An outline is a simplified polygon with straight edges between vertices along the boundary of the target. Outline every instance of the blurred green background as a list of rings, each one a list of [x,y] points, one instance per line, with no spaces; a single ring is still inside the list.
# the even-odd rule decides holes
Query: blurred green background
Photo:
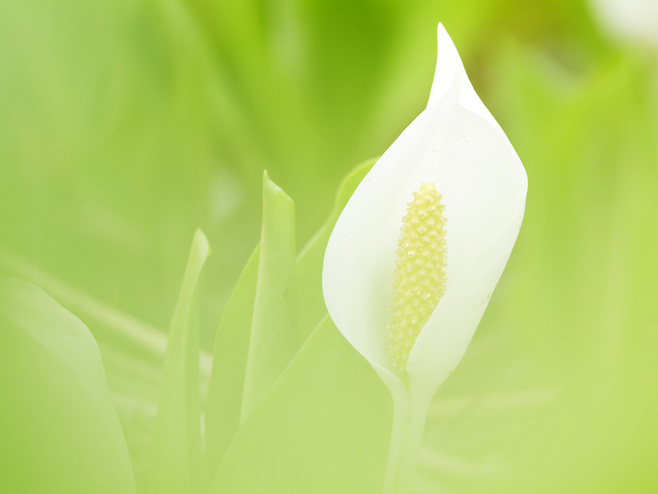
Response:
[[[304,243],[323,222],[341,178],[359,162],[381,154],[425,106],[434,69],[436,23],[443,22],[458,48],[476,90],[507,133],[529,172],[527,215],[515,251],[466,359],[434,400],[419,471],[418,492],[656,492],[658,488],[658,302],[658,47],[636,46],[606,36],[587,2],[496,0],[433,1],[427,0],[113,0],[2,0],[0,14],[0,270],[33,279],[87,323],[100,342],[111,387],[127,430],[139,421],[127,418],[125,399],[155,404],[158,378],[157,363],[177,295],[192,234],[198,226],[207,234],[213,252],[201,281],[201,347],[210,351],[217,322],[230,291],[259,237],[261,175],[263,168],[296,202],[299,243]],[[141,335],[133,352],[120,351],[133,332]],[[132,456],[139,455],[139,436],[128,433]]]

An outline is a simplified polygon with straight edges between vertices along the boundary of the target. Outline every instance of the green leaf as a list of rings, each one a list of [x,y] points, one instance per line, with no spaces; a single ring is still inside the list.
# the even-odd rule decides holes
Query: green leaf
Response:
[[[231,295],[220,321],[216,336],[213,357],[213,365],[209,382],[205,411],[206,450],[208,471],[214,472],[221,458],[239,426],[242,397],[253,312],[259,268],[260,247],[257,247],[247,263]]]
[[[213,360],[213,371],[210,379],[205,411],[207,460],[208,471],[213,472],[217,467],[226,449],[238,429],[240,421],[240,410],[250,336],[259,270],[260,250],[257,247],[246,265],[224,311],[216,336]],[[326,314],[321,287],[322,260],[328,238],[339,215],[354,190],[375,162],[371,161],[360,166],[345,178],[339,189],[333,210],[323,226],[298,257],[296,263],[296,281],[297,308],[300,319],[300,341],[306,340],[311,331]]]
[[[291,360],[299,346],[297,330],[294,284],[295,252],[295,228],[294,203],[282,190],[271,181],[265,171],[263,178],[263,216],[258,277],[242,402],[241,421],[245,420],[264,398],[274,382]]]
[[[192,309],[195,290],[201,270],[209,252],[207,238],[198,229],[194,237],[178,301],[173,315],[167,349],[161,390],[155,426],[153,468],[153,490],[156,494],[199,492],[201,485],[201,464],[199,385],[199,367],[198,330]]]
[[[381,492],[391,424],[391,405],[388,393],[367,363],[343,338],[327,316],[316,329],[274,386],[265,400],[240,429],[221,463],[211,492],[236,494],[353,493],[365,494]]]
[[[108,388],[98,348],[90,332],[84,324],[36,286],[14,279],[0,280],[0,394],[2,401],[0,408],[0,492],[55,492],[78,493],[102,492],[135,493],[132,469],[126,444]]]
[[[370,160],[358,166],[344,178],[338,190],[332,211],[324,224],[298,256],[296,270],[296,284],[298,307],[300,335],[301,341],[305,341],[311,332],[327,313],[322,292],[322,271],[324,254],[330,235],[339,216],[356,188],[373,166],[376,160]]]

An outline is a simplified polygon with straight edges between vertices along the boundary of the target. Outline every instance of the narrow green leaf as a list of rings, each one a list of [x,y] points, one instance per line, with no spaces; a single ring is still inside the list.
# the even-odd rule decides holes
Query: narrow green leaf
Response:
[[[211,492],[238,494],[355,493],[364,494],[381,492],[391,425],[391,405],[388,393],[367,363],[343,338],[327,316],[317,328],[278,380],[265,400],[241,427],[226,453],[214,481]]]
[[[195,290],[201,270],[209,252],[207,239],[199,229],[194,237],[179,297],[172,320],[166,354],[161,391],[159,400],[155,426],[152,487],[155,494],[199,492],[201,485],[200,409],[199,400],[199,368],[198,331],[192,309]]]
[[[259,269],[260,250],[257,248],[246,265],[223,314],[216,337],[212,372],[206,404],[206,445],[208,472],[215,470],[239,426],[240,410],[246,363]],[[299,341],[306,341],[311,331],[326,314],[322,294],[321,283],[322,261],[328,238],[339,215],[354,190],[375,162],[372,161],[360,166],[345,178],[339,189],[332,212],[321,229],[297,258],[296,265],[296,280],[297,308],[302,322]]]
[[[263,216],[258,277],[242,402],[241,421],[245,420],[264,398],[274,382],[291,360],[298,348],[299,342],[297,331],[294,283],[295,253],[295,224],[294,203],[282,190],[271,181],[265,171],[263,179]]]
[[[208,472],[214,472],[221,458],[239,426],[241,404],[255,297],[259,269],[260,247],[257,247],[247,263],[230,297],[220,321],[216,336],[213,357],[213,365],[209,382],[205,411],[205,431]]]
[[[127,447],[108,388],[97,344],[84,324],[36,286],[14,279],[0,280],[0,397],[0,492],[54,492],[79,493],[104,492],[135,493],[133,474]]]
[[[322,292],[322,270],[324,254],[330,235],[339,216],[356,188],[373,166],[376,160],[370,160],[358,166],[345,177],[338,189],[332,211],[324,224],[298,256],[296,270],[296,285],[298,305],[299,325],[301,341],[305,341],[311,332],[327,313]]]

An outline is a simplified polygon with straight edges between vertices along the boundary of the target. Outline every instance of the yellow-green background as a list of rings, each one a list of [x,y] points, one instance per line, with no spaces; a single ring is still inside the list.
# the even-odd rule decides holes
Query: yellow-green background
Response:
[[[103,348],[104,337],[118,328],[167,328],[194,228],[204,229],[213,251],[201,281],[201,347],[210,351],[217,322],[232,287],[260,235],[260,177],[263,169],[296,201],[300,245],[321,225],[341,178],[359,162],[382,153],[425,104],[433,75],[436,23],[442,21],[458,47],[475,88],[508,135],[529,172],[527,215],[515,251],[466,359],[438,395],[431,412],[419,472],[419,492],[655,492],[658,488],[658,360],[658,48],[627,45],[605,37],[585,2],[497,0],[433,1],[403,0],[187,0],[45,1],[5,0],[0,3],[0,252],[3,271],[34,279],[88,323],[101,345],[111,388],[120,403],[128,397],[155,404],[158,382],[132,383],[128,367],[151,362],[115,343]],[[133,457],[140,455],[140,442],[128,434]]]

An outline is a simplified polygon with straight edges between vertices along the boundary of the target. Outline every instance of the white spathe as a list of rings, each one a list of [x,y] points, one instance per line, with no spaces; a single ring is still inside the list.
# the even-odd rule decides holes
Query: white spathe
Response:
[[[658,50],[658,0],[589,0],[592,8],[601,25],[609,34],[622,41],[650,46]]]
[[[447,269],[446,292],[418,337],[410,353],[406,369],[411,385],[418,385],[432,393],[442,384],[462,358],[505,266],[519,231],[525,206],[527,179],[524,168],[504,133],[478,97],[469,81],[457,51],[441,23],[438,29],[438,51],[436,71],[428,105],[383,155],[358,187],[343,211],[332,233],[325,255],[323,273],[324,298],[331,318],[344,336],[371,364],[390,388],[402,386],[401,374],[392,365],[388,348],[388,329],[397,245],[408,204],[423,183],[433,183],[442,197],[446,221]]]

